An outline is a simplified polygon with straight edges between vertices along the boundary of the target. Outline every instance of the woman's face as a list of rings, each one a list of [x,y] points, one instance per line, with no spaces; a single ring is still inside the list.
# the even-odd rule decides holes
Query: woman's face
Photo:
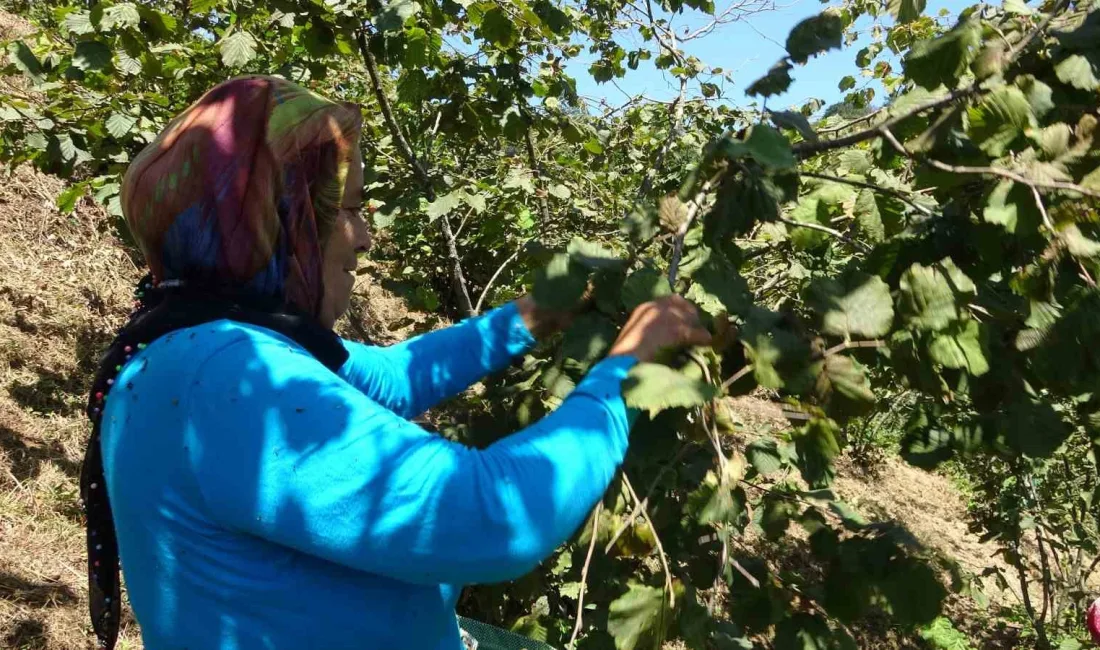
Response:
[[[343,202],[323,251],[323,276],[324,290],[319,321],[326,327],[333,327],[337,319],[347,311],[355,281],[359,254],[368,251],[371,244],[370,228],[362,213],[362,196],[363,172],[361,152],[356,148],[349,168]]]

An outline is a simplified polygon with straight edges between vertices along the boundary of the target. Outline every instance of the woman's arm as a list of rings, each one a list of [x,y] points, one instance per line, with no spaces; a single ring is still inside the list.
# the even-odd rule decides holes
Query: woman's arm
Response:
[[[340,371],[340,376],[371,399],[403,417],[412,418],[442,401],[459,393],[488,374],[503,369],[516,357],[530,348],[536,342],[531,333],[530,319],[525,317],[520,304],[510,303],[504,306],[447,328],[419,336],[389,347],[377,347],[344,341],[350,357]]]
[[[627,449],[629,418],[620,395],[620,383],[635,360],[628,356],[610,358],[597,365],[555,412],[536,424],[483,450],[466,448],[429,433],[395,415],[332,374],[311,357],[274,339],[259,338],[233,345],[210,360],[190,404],[204,452],[193,461],[208,509],[219,523],[349,567],[414,583],[469,583],[514,579],[533,568],[576,530],[608,486]]]

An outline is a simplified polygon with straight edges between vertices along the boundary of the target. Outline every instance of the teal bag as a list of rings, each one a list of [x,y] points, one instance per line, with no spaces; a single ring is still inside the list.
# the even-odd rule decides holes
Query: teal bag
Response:
[[[555,650],[552,646],[481,622],[458,616],[460,628],[471,636],[477,643],[477,650]]]

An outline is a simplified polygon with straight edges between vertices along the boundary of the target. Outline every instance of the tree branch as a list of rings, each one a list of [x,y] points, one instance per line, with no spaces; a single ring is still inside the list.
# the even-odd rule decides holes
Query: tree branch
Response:
[[[727,391],[731,386],[746,375],[753,370],[753,364],[747,364],[722,383],[721,387],[723,392]]]
[[[673,245],[673,252],[668,273],[668,281],[670,286],[674,291],[682,255],[683,244],[687,233],[699,212],[706,196],[725,172],[721,170],[705,182],[689,203],[687,213],[683,221],[675,233]]]
[[[582,568],[581,579],[578,595],[578,604],[574,628],[568,646],[569,650],[574,650],[576,646],[576,641],[582,626],[585,592],[586,594],[588,573],[593,556],[598,534],[599,522],[603,504],[601,500],[593,511],[593,522],[590,541],[585,562]]]
[[[1100,198],[1100,192],[1088,189],[1074,183],[1062,181],[1044,181],[1028,178],[1016,172],[1004,168],[996,167],[964,166],[952,165],[933,159],[925,157],[918,157],[907,149],[887,127],[881,126],[877,128],[885,139],[900,153],[912,159],[942,171],[957,174],[967,174],[993,176],[999,176],[1035,188],[1070,191],[1094,198]]]
[[[649,500],[653,494],[665,474],[675,468],[683,457],[691,447],[687,444],[684,444],[677,453],[658,473],[654,480],[650,485],[644,498],[636,503],[630,514],[622,526],[615,533],[607,544],[604,550],[605,554],[610,552],[614,545],[626,530],[633,526],[638,516],[645,510]]]
[[[879,186],[872,183],[812,172],[799,171],[798,174],[802,176],[816,178],[868,189],[880,193],[892,196],[908,204],[920,212],[928,216],[934,216],[935,212],[917,203],[907,196],[906,193],[896,190]]]
[[[815,223],[798,221],[784,217],[779,217],[778,221],[794,227],[802,227],[828,234],[843,241],[864,252],[868,252],[872,249],[864,243],[853,239],[846,234],[832,228]]]
[[[522,249],[521,246],[507,258],[502,263],[497,269],[486,284],[474,308],[475,313],[480,313],[482,305],[490,289],[496,280],[507,266],[516,258]]]
[[[673,588],[672,577],[667,558],[660,538],[651,518],[643,506],[642,511],[645,517],[645,520],[653,536],[665,577],[665,586],[668,593],[670,610],[675,608],[675,593]],[[641,504],[641,501],[624,471],[622,475],[623,482],[635,503]]]
[[[926,111],[946,105],[981,91],[976,84],[963,89],[952,91],[943,97],[923,103],[902,114],[886,119],[882,123],[859,132],[838,138],[827,140],[809,141],[799,142],[791,147],[796,156],[803,158],[827,151],[845,147],[878,137],[882,129],[892,127],[904,120]]]
[[[884,347],[888,344],[882,340],[866,340],[862,341],[847,341],[834,346],[826,350],[821,357],[828,357],[849,349],[866,348],[879,348]]]
[[[396,120],[390,103],[385,93],[375,60],[369,49],[364,31],[360,30],[356,36],[358,45],[371,83],[372,89],[379,103],[385,123],[399,151],[409,165],[422,186],[427,199],[433,203],[436,199],[436,194],[430,177],[413,150]],[[446,243],[448,257],[452,263],[452,279],[459,306],[467,317],[475,314],[463,272],[455,238],[447,214],[439,217],[440,227]]]

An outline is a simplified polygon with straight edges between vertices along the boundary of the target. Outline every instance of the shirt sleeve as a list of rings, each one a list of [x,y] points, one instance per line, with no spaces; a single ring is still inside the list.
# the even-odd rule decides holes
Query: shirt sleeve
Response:
[[[532,570],[575,532],[607,488],[626,452],[631,417],[621,398],[621,382],[635,362],[631,357],[609,358],[596,365],[558,409],[539,422],[480,451],[426,432],[370,399],[300,351],[280,343],[264,345],[237,343],[210,360],[191,402],[195,430],[201,432],[201,452],[193,462],[206,508],[217,523],[342,565],[407,582],[465,584],[513,579]]]
[[[442,401],[459,393],[487,375],[505,368],[514,358],[528,350],[535,342],[513,302],[499,308],[444,329],[422,335],[389,347],[369,346],[349,341],[343,341],[350,356],[340,370],[340,376],[375,402],[406,418],[415,417]]]

